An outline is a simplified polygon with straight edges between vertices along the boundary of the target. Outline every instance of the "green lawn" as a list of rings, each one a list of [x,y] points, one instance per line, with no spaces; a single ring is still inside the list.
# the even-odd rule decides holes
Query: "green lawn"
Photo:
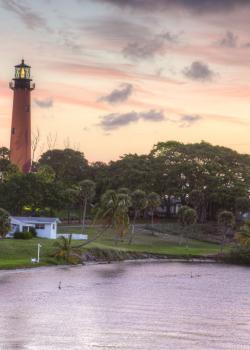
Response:
[[[114,232],[108,231],[97,241],[90,243],[85,249],[91,248],[112,249],[124,251],[149,253],[158,254],[163,254],[175,256],[186,257],[204,255],[204,256],[217,254],[220,250],[220,246],[216,244],[208,243],[195,240],[188,240],[188,248],[184,245],[180,246],[178,242],[178,237],[173,238],[168,235],[165,237],[157,237],[143,231],[136,232],[135,238],[133,244],[129,246],[128,241],[116,243],[114,239]],[[37,246],[39,242],[42,246],[41,251],[41,265],[49,265],[57,262],[50,256],[54,249],[53,245],[54,241],[52,240],[34,238],[31,240],[23,240],[7,239],[0,241],[0,268],[4,269],[11,268],[38,266],[35,264],[31,263],[31,258],[35,258],[37,255]],[[60,227],[58,231],[61,233],[75,233],[80,232],[80,228]],[[95,237],[95,231],[92,229],[87,229],[90,238]],[[79,245],[79,241],[73,243]]]

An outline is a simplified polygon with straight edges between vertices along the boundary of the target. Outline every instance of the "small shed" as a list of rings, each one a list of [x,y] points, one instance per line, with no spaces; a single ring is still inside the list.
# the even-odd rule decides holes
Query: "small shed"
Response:
[[[17,217],[12,216],[10,217],[11,221],[11,230],[7,236],[9,237],[13,237],[14,233],[18,231],[21,232],[25,231],[29,231],[29,227],[34,227],[37,233],[37,236],[42,238],[55,239],[57,238],[57,226],[60,221],[58,218],[40,217]]]

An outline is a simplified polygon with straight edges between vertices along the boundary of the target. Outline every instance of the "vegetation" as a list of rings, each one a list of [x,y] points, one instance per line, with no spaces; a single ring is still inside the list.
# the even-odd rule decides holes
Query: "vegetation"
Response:
[[[80,249],[76,248],[77,247],[72,246],[72,237],[70,234],[69,238],[66,238],[62,236],[54,242],[55,250],[53,251],[52,256],[56,258],[59,262],[60,261],[64,263],[75,264],[81,262],[81,253]]]
[[[95,186],[96,186],[94,182],[90,180],[86,179],[86,180],[81,181],[77,187],[75,188],[77,198],[78,198],[82,208],[82,233],[84,234],[85,229],[85,225],[87,206],[88,202],[92,200],[94,198],[95,194]]]
[[[236,235],[236,239],[239,243],[241,246],[246,247],[250,247],[250,221],[246,221],[240,228]]]
[[[235,223],[235,218],[232,212],[228,211],[223,211],[219,213],[218,218],[218,223],[220,227],[222,232],[221,251],[223,251],[223,250],[227,236],[231,233],[234,227]]]
[[[22,240],[32,239],[33,237],[33,236],[32,232],[27,231],[19,232],[18,231],[14,233],[14,239],[24,239]]]
[[[163,248],[157,244],[162,241],[156,234],[159,217],[169,220],[177,221],[176,214],[179,208],[178,220],[181,233],[177,240],[184,234],[189,246],[189,253],[192,254],[192,237],[197,237],[197,227],[211,227],[215,230],[214,237],[218,236],[221,241],[221,250],[223,250],[229,235],[232,242],[234,230],[242,224],[242,214],[250,210],[250,156],[238,153],[225,147],[213,146],[205,142],[188,144],[173,141],[157,143],[150,153],[145,155],[129,154],[107,164],[100,162],[90,164],[82,153],[69,148],[62,150],[52,149],[42,154],[37,163],[33,162],[33,171],[28,174],[22,174],[10,162],[8,148],[0,148],[0,207],[4,208],[0,213],[0,234],[3,238],[9,230],[8,211],[13,215],[36,216],[58,216],[69,223],[77,221],[82,224],[82,233],[88,230],[86,223],[93,222],[95,226],[95,234],[91,236],[89,242],[76,246],[82,250],[98,244],[103,245],[103,238],[108,230],[114,235],[112,242],[105,248],[120,249],[132,250],[136,249],[150,251],[150,247],[146,243],[149,235],[143,237],[146,242],[137,243],[138,227],[138,223],[151,219],[151,238],[157,240],[152,243],[154,252],[166,252],[169,248],[183,251],[178,242],[163,244]],[[238,244],[245,249],[247,245],[246,226],[238,231]],[[71,246],[75,247],[74,243],[61,239],[56,248],[60,251],[71,250]],[[63,253],[63,260],[70,261],[72,253]],[[6,242],[2,239],[0,251]]]
[[[133,192],[131,196],[132,203],[132,207],[134,211],[134,217],[131,232],[129,243],[131,244],[135,233],[135,228],[136,220],[140,214],[142,210],[143,210],[147,207],[148,203],[146,193],[143,191],[138,189]]]
[[[110,254],[116,253],[126,259],[132,254],[131,258],[136,257],[140,258],[150,256],[163,257],[182,258],[189,259],[193,257],[201,257],[213,256],[219,253],[220,249],[220,245],[189,239],[189,250],[178,244],[179,237],[174,235],[165,235],[161,237],[152,236],[150,230],[137,230],[132,246],[127,239],[118,243],[114,238],[114,230],[109,229],[96,240],[94,240],[88,245],[79,247],[79,241],[71,241],[70,246],[70,253],[68,253],[67,241],[57,239],[57,241],[37,238],[30,240],[18,240],[6,239],[1,241],[0,254],[0,268],[17,268],[56,264],[65,264],[65,257],[70,257],[70,263],[75,263],[74,257],[82,254],[87,255],[94,249],[99,249],[99,251],[110,251]],[[38,243],[42,245],[41,252],[41,259],[40,264],[33,264],[30,258],[35,258],[37,254],[37,247]],[[88,233],[90,241],[96,237],[97,232],[92,229],[88,229]],[[62,230],[60,227],[58,232],[71,233],[72,229],[65,226]],[[81,231],[80,224],[75,230]],[[58,257],[55,256],[58,250]],[[61,254],[63,250],[65,255]],[[74,261],[71,260],[72,257]]]
[[[183,234],[186,230],[187,228],[196,223],[197,219],[197,215],[196,210],[193,209],[187,206],[182,206],[184,207],[181,207],[178,214],[178,218],[180,223],[183,227],[184,228],[182,233],[180,236],[180,244],[182,244],[183,238]]]
[[[9,231],[10,229],[10,220],[9,213],[5,210],[1,208],[0,209],[0,238],[4,238]]]
[[[148,207],[150,211],[151,219],[152,233],[153,235],[154,229],[153,231],[154,221],[154,212],[161,204],[161,200],[160,196],[156,193],[154,192],[152,192],[148,194],[147,201],[148,203]]]

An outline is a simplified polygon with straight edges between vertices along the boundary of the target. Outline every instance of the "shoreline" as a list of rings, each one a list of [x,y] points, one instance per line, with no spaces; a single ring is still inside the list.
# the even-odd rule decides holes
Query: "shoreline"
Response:
[[[39,270],[43,270],[53,268],[65,268],[84,267],[100,265],[110,265],[118,263],[153,263],[157,262],[162,263],[179,263],[202,264],[226,264],[226,262],[210,257],[191,258],[165,257],[160,258],[154,257],[148,258],[129,259],[121,260],[113,260],[109,261],[105,260],[93,261],[87,261],[83,263],[77,264],[62,264],[40,265],[35,264],[30,266],[25,267],[7,268],[0,268],[0,275],[2,271],[3,272],[24,272],[28,270],[32,270],[34,269]]]

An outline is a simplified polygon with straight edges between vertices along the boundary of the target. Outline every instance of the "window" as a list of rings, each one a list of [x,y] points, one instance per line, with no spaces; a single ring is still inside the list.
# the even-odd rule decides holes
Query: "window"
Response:
[[[15,128],[13,126],[12,131],[12,135],[16,134],[15,133]]]
[[[45,224],[35,224],[35,229],[45,229]]]

